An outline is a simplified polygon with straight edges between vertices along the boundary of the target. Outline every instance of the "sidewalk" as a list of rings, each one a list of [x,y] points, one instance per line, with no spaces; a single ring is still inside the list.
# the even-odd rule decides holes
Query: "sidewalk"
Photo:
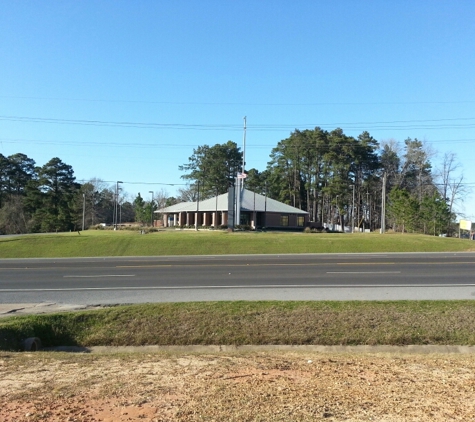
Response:
[[[32,303],[10,304],[0,304],[0,317],[21,315],[40,314],[62,312],[100,308],[100,306],[80,305],[43,302],[44,303]]]

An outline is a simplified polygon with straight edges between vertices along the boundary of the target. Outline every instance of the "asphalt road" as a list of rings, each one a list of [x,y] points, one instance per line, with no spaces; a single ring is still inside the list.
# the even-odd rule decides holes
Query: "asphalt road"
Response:
[[[475,299],[475,253],[380,253],[376,254],[329,254],[205,256],[77,258],[73,259],[0,259],[0,303],[29,303],[50,302],[94,305],[104,304],[216,300],[390,300]]]

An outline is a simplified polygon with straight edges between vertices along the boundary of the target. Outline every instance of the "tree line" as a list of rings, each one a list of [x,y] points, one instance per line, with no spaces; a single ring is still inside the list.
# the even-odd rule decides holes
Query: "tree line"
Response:
[[[433,155],[428,146],[417,139],[407,138],[402,146],[392,140],[381,144],[365,131],[357,137],[348,136],[340,128],[330,131],[318,128],[293,131],[288,138],[280,141],[271,151],[266,169],[262,171],[254,168],[246,171],[245,188],[309,212],[310,220],[322,225],[329,224],[352,225],[357,228],[374,230],[382,226],[382,219],[391,229],[436,234],[450,232],[450,227],[455,218],[454,205],[467,194],[462,176],[458,175],[459,166],[453,153],[445,155],[440,169],[433,170],[431,160]],[[108,225],[134,221],[145,225],[152,223],[154,210],[179,202],[203,200],[226,192],[235,182],[237,174],[243,171],[243,153],[234,141],[221,144],[199,146],[179,169],[183,172],[182,178],[188,182],[187,188],[180,188],[175,196],[170,196],[164,191],[153,193],[153,201],[147,201],[139,194],[131,201],[119,186],[109,186],[102,180],[95,178],[83,184],[77,182],[72,167],[56,157],[39,167],[33,159],[21,153],[8,156],[0,155],[0,234],[78,230],[104,224]],[[382,201],[384,195],[387,202],[387,210],[383,216]]]
[[[382,226],[382,218],[394,230],[439,234],[448,232],[455,217],[453,205],[467,193],[462,182],[463,178],[455,173],[459,166],[453,153],[445,154],[441,169],[433,171],[430,148],[418,139],[407,138],[402,146],[393,140],[381,144],[365,130],[357,137],[347,136],[340,127],[330,132],[317,127],[313,129],[293,131],[288,138],[280,141],[270,154],[270,159],[264,172],[253,168],[246,171],[245,188],[309,212],[310,220],[322,225],[334,223],[373,230]],[[190,182],[190,189],[203,199],[226,192],[230,184],[234,184],[236,175],[243,167],[243,155],[236,143],[230,141],[224,144],[201,146],[194,150],[187,163],[178,168],[186,173],[181,177]],[[387,212],[383,215],[382,198],[384,194],[387,201]]]

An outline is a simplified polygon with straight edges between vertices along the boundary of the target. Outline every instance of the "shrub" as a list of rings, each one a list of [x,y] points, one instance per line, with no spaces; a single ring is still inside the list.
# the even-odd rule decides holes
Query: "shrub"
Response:
[[[249,225],[238,225],[234,228],[236,228],[236,230],[244,231],[248,231],[252,230],[251,226]]]

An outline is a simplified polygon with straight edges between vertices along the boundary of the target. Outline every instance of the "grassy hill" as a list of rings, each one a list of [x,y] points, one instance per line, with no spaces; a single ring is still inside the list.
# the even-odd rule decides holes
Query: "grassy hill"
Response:
[[[67,257],[114,256],[204,255],[241,254],[317,253],[410,252],[442,252],[475,251],[475,242],[464,239],[448,238],[409,234],[371,233],[340,234],[330,233],[324,234],[268,232],[229,232],[203,230],[197,231],[187,231],[165,230],[142,235],[139,231],[91,231],[82,232],[12,236],[0,236],[0,258]]]

